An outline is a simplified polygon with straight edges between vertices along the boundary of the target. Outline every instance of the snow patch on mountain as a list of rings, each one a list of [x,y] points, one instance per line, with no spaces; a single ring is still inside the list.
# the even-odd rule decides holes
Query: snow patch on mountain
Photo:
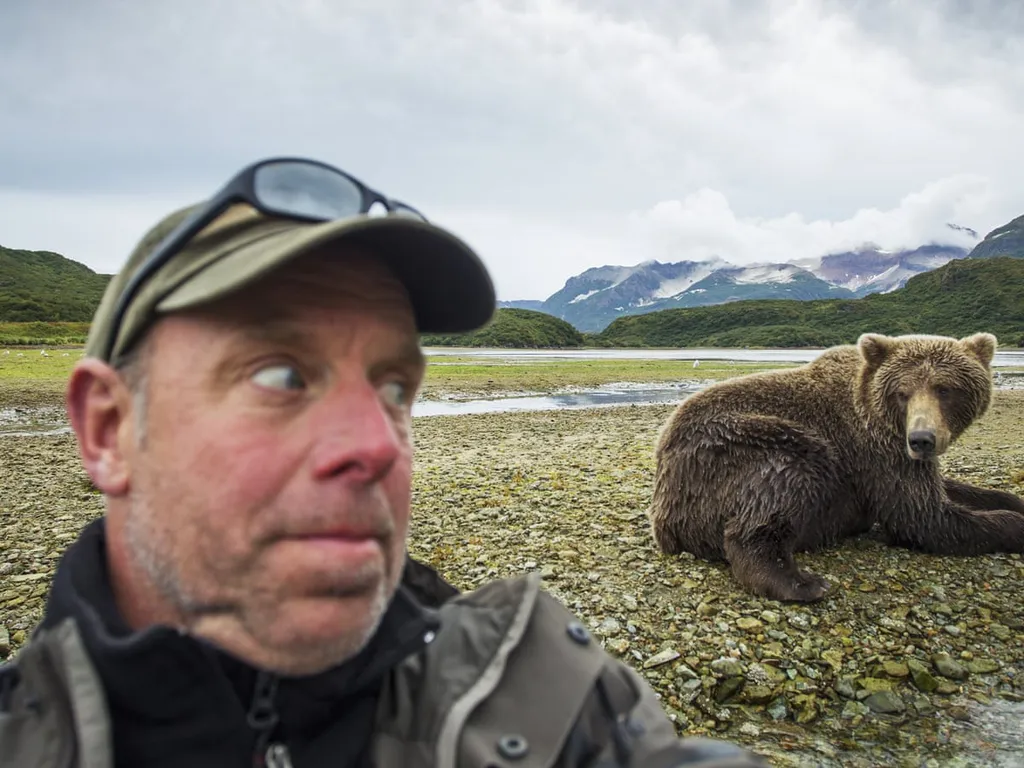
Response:
[[[666,279],[651,294],[652,299],[661,299],[670,298],[686,291],[693,285],[713,273],[721,265],[715,262],[708,262],[699,266],[689,273],[676,278]]]
[[[568,302],[570,304],[574,304],[584,300],[596,294],[605,289],[595,289],[584,293],[580,294],[575,297]]]
[[[791,282],[797,273],[804,271],[787,264],[768,264],[766,265],[756,265],[745,268],[734,274],[729,274],[735,282],[741,284],[766,283],[782,283]]]

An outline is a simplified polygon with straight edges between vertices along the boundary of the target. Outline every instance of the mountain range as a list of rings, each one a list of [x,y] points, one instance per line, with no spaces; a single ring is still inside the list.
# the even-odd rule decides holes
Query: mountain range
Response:
[[[955,259],[1001,255],[1024,255],[1024,215],[990,233],[970,250],[957,245],[930,243],[906,250],[886,251],[870,245],[854,251],[827,254],[818,258],[738,266],[719,259],[665,263],[649,260],[633,266],[604,266],[592,268],[569,278],[563,287],[545,300],[505,301],[498,306],[531,309],[552,314],[587,332],[599,332],[617,318],[667,309],[714,305],[749,299],[783,299],[806,300],[861,297],[876,293],[888,293],[904,286],[909,278],[938,268]],[[979,238],[976,231],[950,223],[949,228],[958,232],[958,240]]]

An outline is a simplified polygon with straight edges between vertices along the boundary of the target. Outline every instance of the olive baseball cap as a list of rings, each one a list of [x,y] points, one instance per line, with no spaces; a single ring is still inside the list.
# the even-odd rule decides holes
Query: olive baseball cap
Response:
[[[493,315],[497,301],[491,277],[477,253],[450,231],[425,221],[404,216],[369,216],[364,214],[326,222],[312,223],[263,215],[244,203],[233,207],[191,240],[143,284],[128,306],[113,344],[108,344],[114,329],[114,312],[120,296],[135,273],[164,238],[199,206],[186,207],[165,217],[142,238],[119,273],[109,283],[92,322],[84,354],[113,362],[131,347],[160,315],[195,307],[233,293],[299,257],[309,255],[344,258],[343,246],[358,246],[360,251],[380,259],[406,288],[420,333],[462,333],[485,326]]]

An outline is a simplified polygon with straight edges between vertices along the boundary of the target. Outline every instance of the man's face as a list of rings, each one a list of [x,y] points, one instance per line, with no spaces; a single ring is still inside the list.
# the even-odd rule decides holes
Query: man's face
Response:
[[[142,573],[190,630],[259,665],[294,674],[316,672],[355,654],[372,635],[401,576],[409,517],[411,466],[410,407],[422,377],[423,365],[411,308],[402,287],[373,263],[346,259],[297,278],[284,273],[211,309],[164,318],[152,331],[146,360],[144,432],[123,440],[129,479],[125,497],[111,500],[108,512],[112,546],[123,545],[133,571]]]

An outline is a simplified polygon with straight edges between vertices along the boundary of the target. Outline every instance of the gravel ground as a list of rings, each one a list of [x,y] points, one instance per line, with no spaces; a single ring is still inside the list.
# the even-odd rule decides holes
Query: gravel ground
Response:
[[[646,517],[657,432],[673,407],[661,405],[534,413],[417,418],[417,469],[411,550],[464,589],[496,577],[537,569],[550,590],[582,617],[612,652],[639,670],[655,687],[682,734],[709,734],[746,744],[781,766],[1024,766],[1024,607],[1021,603],[1024,561],[1018,554],[960,558],[927,556],[887,547],[869,536],[800,560],[836,585],[830,597],[815,606],[795,606],[753,597],[739,590],[723,565],[658,554],[650,542]],[[17,651],[38,618],[58,556],[86,522],[102,512],[102,503],[80,467],[73,438],[67,434],[25,434],[0,436],[0,655]],[[998,391],[992,410],[942,461],[951,476],[1024,495],[1024,391]],[[59,411],[35,408],[56,405],[51,397],[5,391],[0,392],[0,430],[23,424],[35,430],[61,426]]]

